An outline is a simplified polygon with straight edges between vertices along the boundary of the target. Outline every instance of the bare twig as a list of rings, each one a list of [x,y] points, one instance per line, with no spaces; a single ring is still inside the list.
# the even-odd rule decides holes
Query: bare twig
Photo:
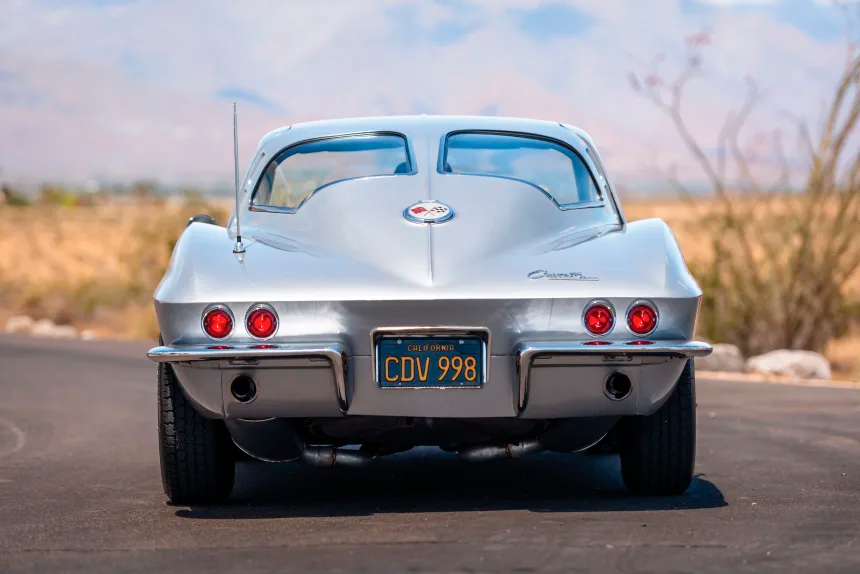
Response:
[[[849,148],[856,140],[860,118],[860,54],[852,43],[849,47],[849,60],[824,114],[820,139],[814,140],[805,122],[787,113],[781,114],[795,124],[802,155],[809,159],[803,192],[798,195],[786,194],[792,187],[792,168],[784,150],[781,131],[771,132],[772,152],[780,170],[773,184],[763,187],[754,172],[753,156],[745,152],[740,140],[743,128],[763,96],[754,82],[748,81],[746,96],[739,110],[729,113],[718,136],[715,160],[706,154],[684,119],[683,107],[685,88],[700,70],[699,48],[709,40],[706,34],[687,38],[688,55],[686,64],[673,81],[666,81],[657,73],[663,58],[654,59],[647,75],[640,81],[633,76],[638,92],[650,100],[670,121],[694,160],[706,176],[717,200],[718,212],[700,216],[701,226],[713,235],[713,261],[711,267],[698,269],[705,288],[704,321],[712,338],[738,343],[745,352],[756,352],[781,347],[820,349],[843,326],[844,286],[860,268],[860,152]],[[727,174],[730,161],[737,172],[739,185],[750,193],[740,196],[731,192]],[[684,200],[691,202],[691,194],[671,170],[666,176]]]

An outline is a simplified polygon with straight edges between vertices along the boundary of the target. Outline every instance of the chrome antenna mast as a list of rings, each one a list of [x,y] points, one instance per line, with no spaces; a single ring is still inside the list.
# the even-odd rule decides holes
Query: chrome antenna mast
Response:
[[[245,253],[245,248],[241,240],[240,219],[240,183],[239,160],[238,133],[238,120],[236,102],[233,105],[234,156],[235,186],[235,198],[236,204],[235,208],[236,234],[236,243],[233,249],[233,253]]]

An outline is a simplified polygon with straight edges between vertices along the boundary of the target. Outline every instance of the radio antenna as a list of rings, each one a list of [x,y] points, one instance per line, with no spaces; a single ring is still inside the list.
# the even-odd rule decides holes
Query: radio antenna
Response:
[[[241,240],[240,219],[240,183],[239,160],[238,133],[238,120],[236,102],[233,102],[233,124],[234,146],[234,161],[235,183],[235,204],[236,213],[235,217],[236,225],[236,243],[233,249],[233,253],[245,253],[245,248]]]

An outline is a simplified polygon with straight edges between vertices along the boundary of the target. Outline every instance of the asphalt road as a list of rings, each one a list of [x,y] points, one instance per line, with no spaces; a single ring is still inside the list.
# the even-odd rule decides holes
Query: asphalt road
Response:
[[[623,491],[615,457],[547,454],[521,460],[471,466],[435,449],[421,449],[383,459],[365,470],[319,470],[293,464],[240,463],[234,497],[228,505],[206,508],[169,506],[161,489],[156,443],[155,366],[143,357],[146,345],[0,338],[0,572],[305,572],[321,570],[370,572],[483,571],[544,572],[725,572],[765,571],[860,572],[860,390],[699,380],[698,478],[686,495],[678,498],[636,498]]]

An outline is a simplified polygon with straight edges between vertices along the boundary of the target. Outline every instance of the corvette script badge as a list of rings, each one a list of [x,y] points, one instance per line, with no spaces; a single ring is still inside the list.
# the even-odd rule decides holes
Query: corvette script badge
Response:
[[[452,208],[440,202],[434,201],[423,201],[412,205],[404,210],[404,217],[409,221],[416,223],[425,223],[436,224],[446,222],[454,217],[454,212]]]
[[[529,273],[527,277],[533,280],[541,279],[556,280],[581,281],[598,281],[600,278],[594,277],[586,276],[580,272],[561,272],[555,273],[544,270],[536,270]]]

